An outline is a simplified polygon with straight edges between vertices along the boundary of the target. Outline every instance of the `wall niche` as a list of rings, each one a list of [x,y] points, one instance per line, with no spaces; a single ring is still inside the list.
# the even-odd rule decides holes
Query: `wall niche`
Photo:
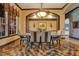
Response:
[[[38,30],[39,28],[39,23],[45,23],[46,24],[45,27],[46,25],[45,29],[48,30],[59,30],[60,28],[60,19],[59,15],[49,12],[48,12],[47,16],[43,17],[39,17],[37,16],[37,12],[35,12],[27,16],[26,17],[26,32],[28,32],[32,30]]]

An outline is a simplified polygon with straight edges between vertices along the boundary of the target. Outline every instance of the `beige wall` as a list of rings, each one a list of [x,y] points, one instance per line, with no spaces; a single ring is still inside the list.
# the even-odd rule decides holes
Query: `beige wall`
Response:
[[[38,30],[40,22],[41,23],[45,23],[46,24],[46,28],[45,26],[46,30],[56,30],[57,29],[56,25],[57,27],[57,21],[53,20],[52,22],[51,20],[49,21],[43,20],[45,21],[39,20],[41,21],[29,21],[29,30],[32,31],[30,30],[34,31],[32,30]],[[49,26],[52,25],[52,27]],[[35,23],[35,28],[34,26]]]
[[[23,26],[22,24],[22,30],[21,34],[26,34],[26,16],[32,13],[38,11],[36,10],[29,10],[25,11],[22,11],[22,22]]]
[[[63,11],[64,10],[49,10],[50,12],[58,14],[60,17],[60,30],[63,30],[64,29],[64,25],[65,15]],[[22,11],[23,16],[22,14],[23,25],[24,23],[23,28],[23,34],[27,33],[26,32],[26,25],[25,27],[26,21],[26,16],[32,13],[38,11],[36,10],[26,10]]]
[[[63,12],[63,10],[49,10],[50,12],[58,14],[60,17],[60,30],[63,30],[64,29],[64,25],[65,15]]]

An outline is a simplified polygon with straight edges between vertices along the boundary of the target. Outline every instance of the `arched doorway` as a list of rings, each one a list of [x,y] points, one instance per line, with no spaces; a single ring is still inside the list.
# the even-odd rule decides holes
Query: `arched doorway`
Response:
[[[47,16],[43,17],[41,17],[37,16],[38,11],[36,12],[35,12],[27,16],[26,17],[26,32],[28,32],[32,30],[36,30],[40,28],[40,25],[41,26],[42,29],[43,28],[47,30],[49,30],[56,31],[60,29],[60,16],[54,13],[48,12],[47,11]],[[41,25],[39,24],[43,24]]]

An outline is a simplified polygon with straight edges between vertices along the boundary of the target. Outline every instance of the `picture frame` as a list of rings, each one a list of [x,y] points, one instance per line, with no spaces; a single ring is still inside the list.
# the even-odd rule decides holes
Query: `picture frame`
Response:
[[[79,28],[79,21],[75,21],[74,20],[73,25],[74,30],[75,28]]]
[[[47,27],[47,23],[45,22],[40,22],[38,23],[39,29],[46,29]]]

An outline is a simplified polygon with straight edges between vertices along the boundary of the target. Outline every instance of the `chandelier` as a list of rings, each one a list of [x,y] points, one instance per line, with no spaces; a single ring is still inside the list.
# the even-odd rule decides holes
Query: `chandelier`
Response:
[[[42,17],[43,17],[47,16],[47,12],[45,12],[45,11],[42,6],[43,6],[42,2],[41,5],[39,12],[37,12],[37,16]]]

